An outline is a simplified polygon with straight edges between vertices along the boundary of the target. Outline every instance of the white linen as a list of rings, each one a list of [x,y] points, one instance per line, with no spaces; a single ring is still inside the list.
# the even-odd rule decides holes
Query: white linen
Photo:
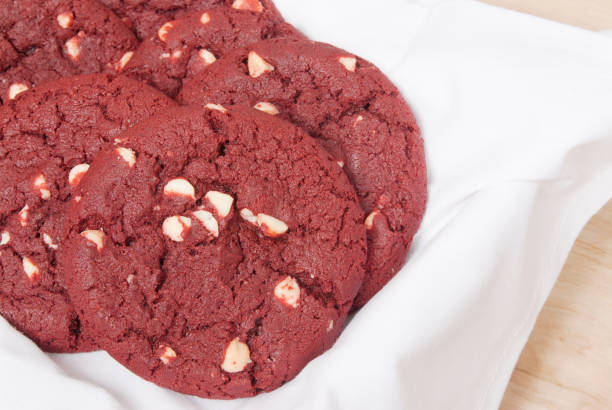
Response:
[[[589,219],[612,195],[612,39],[602,35],[470,1],[276,0],[283,14],[313,39],[329,42],[358,54],[378,64],[399,87],[414,110],[422,128],[428,162],[430,196],[426,215],[406,265],[395,278],[350,321],[334,348],[309,364],[297,378],[274,392],[249,399],[230,401],[211,401],[174,393],[139,379],[102,352],[70,355],[46,355],[0,318],[0,408],[5,409],[239,409],[497,409],[517,359],[579,231]]]

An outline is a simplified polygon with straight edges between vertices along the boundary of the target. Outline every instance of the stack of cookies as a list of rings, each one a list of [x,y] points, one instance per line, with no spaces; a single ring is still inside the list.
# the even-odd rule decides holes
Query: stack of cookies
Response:
[[[251,396],[274,389],[293,378],[311,360],[333,346],[348,314],[367,303],[401,268],[424,213],[427,193],[423,144],[415,118],[395,86],[371,63],[330,45],[311,41],[284,20],[270,0],[161,0],[156,2],[112,0],[0,0],[0,253],[0,314],[47,352],[82,352],[102,349],[139,376],[166,388],[203,397],[226,399]]]

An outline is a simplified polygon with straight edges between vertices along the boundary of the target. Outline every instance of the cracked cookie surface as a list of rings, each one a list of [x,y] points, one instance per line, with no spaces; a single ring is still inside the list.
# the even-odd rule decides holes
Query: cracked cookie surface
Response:
[[[367,216],[364,222],[368,231],[368,265],[363,285],[355,301],[355,307],[362,306],[391,279],[402,266],[424,213],[427,195],[426,167],[423,143],[417,123],[410,109],[395,86],[372,64],[350,53],[326,44],[292,39],[271,39],[232,51],[186,83],[178,97],[179,101],[191,104],[245,104],[290,120],[310,133],[336,160],[343,168],[356,189],[360,203]]]
[[[257,14],[264,14],[274,21],[281,23],[283,19],[271,0],[157,0],[153,1],[147,0],[101,0],[101,2],[122,18],[125,24],[132,28],[138,38],[144,40],[156,34],[164,23],[181,18],[190,12],[201,11],[217,6],[224,6],[247,11]]]
[[[165,23],[156,35],[143,41],[133,54],[122,72],[129,77],[147,82],[174,98],[182,86],[184,80],[192,77],[205,69],[226,53],[236,48],[266,39],[278,37],[288,37],[303,38],[303,35],[287,23],[274,21],[267,13],[257,13],[225,7],[217,7],[190,13],[177,20]]]
[[[111,11],[95,0],[0,0],[0,101],[12,100],[22,92],[44,81],[81,74],[96,73],[114,73],[123,55],[137,47],[137,41],[133,33]]]
[[[62,250],[61,231],[64,218],[63,210],[65,203],[73,198],[73,191],[88,168],[88,164],[105,143],[112,141],[124,129],[160,110],[177,105],[163,94],[134,80],[94,74],[63,79],[49,82],[26,92],[17,99],[0,107],[0,210],[0,313],[15,327],[33,340],[44,350],[54,352],[82,351],[94,349],[95,343],[84,332],[67,294],[64,273],[59,264],[58,255]]]
[[[354,191],[343,171],[313,139],[290,123],[246,107],[211,105],[205,108],[181,106],[135,126],[122,135],[123,144],[100,152],[76,190],[83,199],[70,203],[65,251],[69,292],[86,326],[92,328],[100,345],[125,366],[147,380],[183,393],[214,398],[244,397],[275,389],[292,378],[312,359],[328,349],[336,341],[363,277],[367,252],[363,216]]]

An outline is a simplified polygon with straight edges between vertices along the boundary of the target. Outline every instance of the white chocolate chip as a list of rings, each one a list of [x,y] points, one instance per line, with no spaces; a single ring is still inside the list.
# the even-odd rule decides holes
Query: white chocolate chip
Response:
[[[204,25],[209,23],[211,19],[209,13],[205,12],[201,15],[200,19],[200,23]]]
[[[66,41],[65,46],[64,44],[65,51],[71,59],[75,62],[79,60],[81,50],[80,47],[79,37],[84,37],[84,32],[80,32],[75,36]]]
[[[50,192],[49,190],[45,188],[41,188],[40,190],[41,198],[44,200],[46,200],[50,198]]]
[[[344,163],[343,161],[337,161],[338,166],[342,168],[343,168],[345,164]]]
[[[215,62],[216,58],[209,50],[205,49],[199,49],[198,54],[199,58],[203,60],[207,65],[209,65]]]
[[[130,168],[134,166],[136,159],[135,152],[132,150],[127,148],[121,147],[115,148],[115,152],[128,164]]]
[[[355,120],[353,125],[354,127],[365,118],[362,117],[364,116],[358,115]]]
[[[192,223],[190,218],[183,216],[172,216],[165,219],[162,225],[162,230],[164,234],[172,240],[178,242],[182,242],[185,236],[191,227]]]
[[[162,353],[159,358],[166,366],[177,358],[177,354],[176,353],[173,349],[168,346],[162,346],[164,345],[160,346],[163,350]]]
[[[256,78],[267,72],[273,71],[275,68],[255,52],[251,51],[248,55],[248,61],[247,63],[250,77]]]
[[[56,250],[58,249],[58,245],[54,243],[52,239],[48,234],[44,233],[43,234],[43,242],[51,249]]]
[[[330,320],[327,328],[327,332],[331,331],[333,329],[334,325],[334,324],[333,320]]]
[[[271,115],[275,115],[279,114],[279,111],[276,106],[268,102],[259,102],[253,107],[256,109]]]
[[[79,195],[78,195],[74,197],[74,201],[78,203],[81,201],[82,197]]]
[[[130,284],[132,283],[135,277],[133,274],[129,274],[126,279],[127,283]]]
[[[0,246],[3,246],[9,243],[11,238],[10,233],[7,231],[3,231],[0,235]]]
[[[367,216],[364,223],[367,230],[371,230],[373,227],[374,218],[379,214],[379,211],[378,210],[374,210]]]
[[[72,186],[77,186],[80,182],[85,173],[87,172],[89,168],[89,164],[83,163],[75,166],[70,170],[68,178],[69,184]]]
[[[357,61],[355,57],[339,57],[338,60],[345,68],[347,70],[351,72],[355,72],[356,68],[356,63]]]
[[[105,233],[100,230],[86,230],[82,232],[81,231],[81,235],[87,240],[95,245],[98,251],[101,252],[104,247],[104,243]]]
[[[286,233],[288,229],[288,225],[284,222],[278,219],[268,215],[260,213],[255,216],[248,208],[244,208],[240,210],[240,216],[245,220],[250,223],[259,227],[263,232],[267,236],[272,237],[276,237]]]
[[[216,191],[208,191],[205,196],[205,198],[211,205],[215,210],[218,215],[222,218],[227,217],[231,211],[234,199],[231,195],[222,192]]]
[[[227,113],[227,109],[221,105],[209,103],[205,105],[205,107],[211,110],[214,110],[219,111],[223,113]]]
[[[281,302],[296,309],[300,294],[300,288],[298,283],[293,277],[287,276],[286,278],[277,284],[274,290],[274,296]]]
[[[257,222],[264,234],[270,237],[276,237],[286,233],[288,229],[288,225],[284,222],[278,219],[268,215],[261,213],[257,215]]]
[[[8,92],[8,96],[10,100],[14,100],[17,96],[23,92],[27,91],[29,88],[26,84],[20,83],[14,83],[9,87]]]
[[[161,59],[169,58],[170,57],[170,53],[162,53],[160,56]]]
[[[25,256],[22,260],[23,268],[26,274],[30,280],[35,280],[38,275],[39,275],[40,271],[39,267],[29,258]]]
[[[121,71],[128,64],[132,57],[133,57],[134,53],[133,51],[129,51],[125,53],[122,56],[116,66],[117,71]]]
[[[20,211],[18,214],[19,216],[20,223],[24,228],[27,224],[29,215],[29,207],[27,203]]]
[[[72,25],[74,18],[74,14],[71,12],[65,12],[58,15],[57,16],[57,21],[60,27],[67,29]]]
[[[192,212],[193,216],[216,238],[219,234],[219,228],[217,220],[214,217],[211,212],[204,210],[198,210]]]
[[[164,196],[180,196],[189,198],[195,201],[195,189],[191,183],[187,179],[183,178],[174,178],[167,182],[164,188]]]
[[[248,208],[244,208],[240,210],[240,215],[243,219],[252,224],[257,225],[257,218]]]
[[[257,12],[261,12],[263,11],[263,7],[260,1],[258,0],[235,0],[232,5],[233,9],[245,10]]]
[[[183,52],[180,50],[175,50],[172,52],[171,59],[173,61],[181,57]]]
[[[43,174],[40,174],[34,179],[33,186],[39,190],[40,195],[43,200],[46,200],[50,198],[50,191],[46,183],[46,180]]]
[[[227,346],[225,350],[223,363],[221,364],[221,368],[228,373],[234,373],[242,371],[251,362],[250,355],[250,350],[247,344],[240,341],[238,337],[235,337]]]
[[[161,26],[158,31],[158,35],[159,39],[163,42],[166,42],[169,31],[171,30],[173,26],[173,22],[167,22]]]

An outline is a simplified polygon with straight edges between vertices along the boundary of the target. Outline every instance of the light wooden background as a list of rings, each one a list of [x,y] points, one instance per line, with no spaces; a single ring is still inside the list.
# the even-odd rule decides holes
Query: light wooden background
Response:
[[[515,369],[501,406],[501,410],[572,409],[612,409],[612,200],[586,226],[575,244],[556,285],[539,317],[534,330]],[[482,0],[495,5],[505,7],[593,30],[612,29],[612,0]]]

